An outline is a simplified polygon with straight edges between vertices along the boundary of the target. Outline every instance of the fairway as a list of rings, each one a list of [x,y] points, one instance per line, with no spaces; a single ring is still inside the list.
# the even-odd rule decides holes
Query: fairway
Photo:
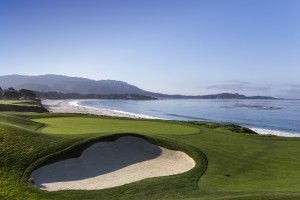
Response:
[[[10,105],[25,106],[33,106],[37,105],[37,102],[32,100],[0,100],[0,105]]]
[[[61,117],[57,118],[44,118],[33,120],[36,122],[42,123],[47,126],[41,131],[45,133],[58,134],[72,134],[95,133],[132,133],[155,134],[180,135],[189,134],[193,134],[199,132],[199,129],[191,126],[171,123],[166,121],[152,121],[142,120],[120,119],[116,119],[88,117]]]
[[[209,162],[209,166],[204,176],[200,179],[199,184],[200,189],[204,191],[249,192],[254,191],[267,193],[276,191],[279,192],[300,191],[300,144],[299,139],[259,136],[261,135],[255,135],[231,134],[224,131],[213,131],[215,132],[206,133],[199,135],[195,135],[185,136],[184,141],[191,145],[195,145],[204,152],[207,157]]]
[[[143,120],[71,114],[32,113],[2,112],[0,116],[0,159],[3,163],[0,167],[0,191],[0,199],[51,199],[76,200],[89,199],[93,200],[100,199],[108,200],[117,199],[127,200],[136,199],[154,200],[158,199],[175,200],[173,199],[195,200],[300,200],[300,138],[290,138],[267,136],[246,133],[247,130],[236,126],[213,123],[151,120]],[[107,141],[128,134],[136,134],[159,146],[184,152],[194,159],[196,164],[193,169],[185,173],[169,176],[146,179],[112,188],[97,190],[82,190],[72,191],[66,190],[49,192],[43,191],[35,187],[30,177],[31,172],[38,167],[62,160],[79,157],[84,150],[96,142]],[[119,158],[125,158],[128,155]]]

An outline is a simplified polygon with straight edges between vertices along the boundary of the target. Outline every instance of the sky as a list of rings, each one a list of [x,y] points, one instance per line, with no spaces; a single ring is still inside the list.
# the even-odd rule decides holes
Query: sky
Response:
[[[29,75],[55,74],[82,77],[98,80],[108,79],[124,81],[137,86],[145,90],[170,94],[181,94],[196,95],[226,92],[240,93],[247,95],[265,95],[279,97],[300,98],[300,0],[294,0],[42,0],[0,0],[0,75],[18,74]]]

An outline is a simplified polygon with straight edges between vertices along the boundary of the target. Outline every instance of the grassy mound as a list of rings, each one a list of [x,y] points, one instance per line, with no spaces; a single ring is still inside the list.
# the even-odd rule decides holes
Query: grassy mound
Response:
[[[35,112],[39,113],[48,112],[48,110],[44,108],[39,100],[0,100],[0,111],[9,111],[28,112]]]
[[[246,133],[241,128],[211,123],[202,123],[150,120],[140,120],[67,114],[0,112],[0,199],[148,199],[244,199],[253,200],[262,199],[266,200],[277,199],[300,199],[300,138],[270,137]],[[97,141],[113,140],[125,134],[141,137],[155,144],[172,149],[184,151],[196,160],[196,167],[186,173],[172,176],[147,179],[126,185],[108,189],[91,191],[66,191],[48,192],[37,189],[30,182],[29,176],[30,172],[40,166],[60,160],[73,157],[78,157],[83,150]]]

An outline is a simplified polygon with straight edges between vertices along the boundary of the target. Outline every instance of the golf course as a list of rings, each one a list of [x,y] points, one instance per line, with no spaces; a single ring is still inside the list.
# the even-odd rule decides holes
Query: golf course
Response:
[[[125,199],[161,199],[208,200],[212,199],[221,200],[300,200],[300,138],[282,137],[267,135],[259,135],[246,128],[231,124],[221,124],[209,122],[138,119],[65,113],[34,112],[41,105],[28,102],[7,101],[0,104],[14,106],[14,111],[0,111],[0,199],[64,199],[68,200],[99,199]],[[103,150],[105,155],[98,151],[99,159],[95,165],[108,167],[112,162],[116,169],[102,170],[102,175],[116,172],[130,166],[154,160],[160,158],[161,168],[151,167],[156,172],[148,172],[149,167],[143,166],[144,171],[131,170],[139,173],[152,175],[119,184],[91,189],[80,189],[80,186],[69,189],[46,190],[38,186],[38,171],[55,165],[57,171],[62,167],[59,163],[81,158],[87,154],[88,150],[95,145],[99,145],[98,149]],[[115,181],[122,178],[123,172],[113,176],[107,176],[105,181]],[[67,185],[57,172],[55,180],[63,185]],[[80,182],[84,178],[100,175],[91,173],[79,176]],[[166,155],[170,155],[173,161],[168,164]],[[33,112],[28,112],[28,107],[34,107]],[[93,153],[93,161],[87,161],[93,163],[97,156]],[[173,169],[175,173],[167,173]]]

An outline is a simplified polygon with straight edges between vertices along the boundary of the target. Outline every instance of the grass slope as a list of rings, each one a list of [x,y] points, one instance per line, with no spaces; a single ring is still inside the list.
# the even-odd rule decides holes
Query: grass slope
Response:
[[[36,102],[38,101],[30,100],[0,100],[0,105],[10,105],[25,106],[35,106],[40,105]]]
[[[211,123],[168,122],[156,120],[138,120],[66,114],[0,112],[0,199],[187,199],[191,200],[202,199],[240,199],[247,200],[300,199],[300,138],[292,138],[272,137],[241,133],[248,130],[237,127],[220,125]],[[38,190],[28,182],[28,176],[34,168],[57,160],[78,156],[83,149],[95,142],[105,140],[112,140],[119,136],[128,133],[138,134],[152,142],[173,149],[183,150],[193,157],[197,163],[196,168],[184,174],[173,176],[148,179],[115,188],[95,191],[69,191],[49,192]],[[201,176],[206,168],[206,172]]]
[[[172,134],[176,135],[181,134],[191,134],[199,132],[199,129],[194,127],[179,124],[175,123],[170,123],[158,121],[139,120],[123,119],[91,117],[58,117],[54,118],[47,118],[37,119],[33,121],[41,123],[48,125],[42,130],[42,132],[54,134],[72,134],[95,133],[108,133],[106,132],[115,133],[122,133],[122,132],[147,134]]]
[[[9,111],[28,112],[40,112],[38,113],[48,112],[48,110],[43,107],[40,101],[41,100],[0,100],[0,111]]]

